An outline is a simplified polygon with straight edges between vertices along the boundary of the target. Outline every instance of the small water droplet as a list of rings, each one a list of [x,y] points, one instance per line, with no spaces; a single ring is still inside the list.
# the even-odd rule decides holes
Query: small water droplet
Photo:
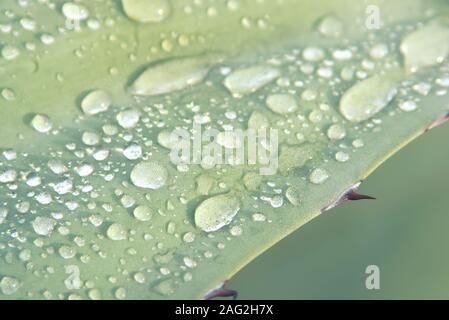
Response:
[[[309,177],[309,180],[314,184],[321,184],[325,182],[329,177],[329,175],[327,171],[323,169],[317,168],[312,171]]]
[[[335,159],[340,162],[345,162],[349,160],[350,158],[349,154],[345,153],[347,152],[342,151],[338,151],[335,155]]]
[[[252,214],[252,217],[253,221],[259,222],[263,222],[266,221],[266,218],[264,214],[260,213],[256,213]]]
[[[303,52],[302,54],[303,58],[307,61],[313,62],[317,62],[323,60],[325,56],[325,54],[324,50],[318,47],[306,47]]]
[[[285,195],[286,197],[292,205],[297,206],[301,204],[301,198],[300,191],[298,188],[291,186],[286,190]]]
[[[17,47],[9,45],[5,45],[1,50],[1,54],[4,59],[7,60],[13,60],[17,58],[20,54],[20,50]]]
[[[411,100],[406,100],[408,101],[404,101],[399,104],[399,108],[403,111],[408,112],[416,110],[417,106],[416,102]]]
[[[334,124],[330,126],[327,132],[327,135],[329,139],[335,140],[339,140],[343,139],[346,135],[346,131],[344,127],[342,125],[336,124]]]
[[[127,290],[125,288],[121,287],[120,287],[116,289],[114,295],[117,299],[121,300],[126,299],[127,295]]]
[[[15,93],[12,89],[8,88],[3,88],[1,92],[1,95],[5,100],[10,101],[15,100],[16,98]]]
[[[117,241],[121,240],[125,240],[127,237],[127,232],[126,228],[122,225],[118,223],[112,223],[108,228],[106,233],[109,239]]]
[[[0,289],[4,295],[11,295],[17,292],[21,285],[21,281],[16,278],[7,276],[3,276],[0,282]]]

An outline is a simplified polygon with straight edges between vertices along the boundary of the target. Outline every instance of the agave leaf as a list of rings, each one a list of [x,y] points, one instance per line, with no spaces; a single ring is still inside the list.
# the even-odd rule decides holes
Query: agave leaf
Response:
[[[0,166],[0,291],[3,298],[115,298],[122,299],[201,298],[270,246],[343,199],[384,160],[444,116],[448,112],[446,46],[438,46],[430,53],[440,59],[410,72],[404,69],[404,50],[400,41],[423,25],[437,21],[436,13],[449,12],[444,1],[410,1],[404,11],[402,1],[371,1],[381,10],[382,28],[368,31],[365,24],[366,8],[351,1],[239,1],[196,3],[158,1],[164,10],[142,19],[139,9],[131,15],[133,1],[127,1],[126,11],[120,1],[85,1],[76,9],[65,1],[31,2],[23,7],[12,1],[2,1],[0,79],[0,102],[1,146],[4,151]],[[231,124],[237,129],[268,127],[279,130],[279,169],[275,175],[259,175],[260,165],[174,165],[169,158],[168,132],[176,128],[191,128],[193,120],[218,129]],[[437,41],[445,36],[446,22],[441,18]],[[426,53],[421,46],[413,46],[413,53]]]

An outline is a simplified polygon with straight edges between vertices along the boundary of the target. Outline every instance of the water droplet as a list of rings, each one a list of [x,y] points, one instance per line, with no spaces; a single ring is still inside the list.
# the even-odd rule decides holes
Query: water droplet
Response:
[[[346,133],[345,129],[342,125],[336,124],[334,124],[330,126],[327,132],[327,135],[329,139],[335,140],[339,140],[343,139],[346,135]]]
[[[131,172],[130,178],[133,184],[138,187],[142,188],[153,189],[158,189],[164,186],[168,179],[168,173],[165,167],[156,162],[152,161],[146,162],[141,162],[134,167]]]
[[[0,183],[9,183],[15,181],[17,177],[17,173],[16,171],[12,169],[9,169],[2,172],[0,172]]]
[[[136,144],[131,144],[133,145],[130,145],[123,150],[123,155],[129,160],[135,160],[139,159],[142,155],[142,147]]]
[[[321,184],[325,182],[329,177],[329,175],[326,170],[318,168],[313,170],[309,177],[309,179],[312,183],[317,184]]]
[[[252,113],[248,121],[248,125],[247,125],[249,129],[254,129],[254,130],[270,128],[269,127],[270,124],[268,119],[265,115],[265,114],[257,110],[253,112]]]
[[[140,119],[140,113],[138,110],[132,109],[126,109],[126,110],[119,112],[116,117],[117,121],[121,127],[125,128],[126,129],[132,128],[137,125]]]
[[[301,200],[300,191],[298,188],[291,186],[286,190],[285,195],[286,197],[292,205],[297,206],[301,204]]]
[[[20,23],[21,25],[25,30],[32,31],[36,29],[36,22],[34,19],[27,17],[23,17],[25,18],[20,19]]]
[[[92,146],[96,145],[100,142],[100,138],[98,134],[94,132],[87,131],[83,133],[82,138],[83,143],[88,146]]]
[[[231,194],[225,194],[212,197],[202,202],[195,210],[195,224],[205,232],[212,232],[220,229],[231,222],[240,209],[240,203],[238,199]]]
[[[49,160],[47,164],[51,171],[55,174],[59,175],[64,173],[68,171],[68,168],[59,160],[51,159],[53,160]]]
[[[144,284],[146,282],[146,278],[145,274],[142,273],[142,272],[138,272],[134,274],[134,279],[137,283]]]
[[[417,106],[416,102],[411,100],[406,100],[408,101],[404,101],[399,104],[399,108],[403,111],[408,112],[416,110]]]
[[[21,282],[17,279],[13,277],[6,276],[2,278],[0,282],[0,288],[3,294],[6,295],[11,295],[17,292],[21,285]]]
[[[147,206],[141,205],[139,206],[138,206],[134,209],[133,214],[136,219],[140,221],[150,221],[153,215],[153,210]]]
[[[92,174],[94,170],[94,168],[92,165],[85,163],[84,163],[79,166],[75,168],[75,170],[79,176],[84,177],[88,176]]]
[[[197,262],[193,259],[190,257],[184,257],[183,259],[184,265],[188,267],[189,268],[195,268],[197,266]]]
[[[30,125],[31,123],[32,128],[41,133],[45,133],[49,132],[52,128],[53,125],[52,122],[48,116],[41,114],[36,114],[32,119]]]
[[[243,229],[239,226],[234,226],[232,227],[231,227],[230,231],[231,235],[236,237],[242,235],[243,233]]]
[[[269,109],[276,113],[281,114],[286,114],[291,113],[297,110],[298,106],[296,101],[294,97],[292,95],[288,94],[272,94],[267,97],[266,102],[267,105]]]
[[[182,58],[173,59],[154,64],[141,73],[129,88],[131,93],[135,95],[146,96],[151,96],[164,94],[184,89],[199,83],[206,77],[212,64],[220,60],[221,56],[213,54],[208,55]]]
[[[365,145],[364,144],[363,140],[359,139],[355,139],[352,143],[352,145],[356,148],[361,148]]]
[[[303,58],[308,61],[313,62],[317,62],[323,60],[325,56],[325,54],[324,50],[318,47],[309,47],[305,48],[302,54]]]
[[[82,5],[71,2],[66,2],[62,7],[62,12],[64,16],[68,19],[76,21],[79,21],[87,19],[89,15],[89,12],[87,8]]]
[[[14,46],[8,45],[2,47],[1,53],[2,57],[6,60],[13,60],[17,58],[19,56],[20,52],[18,48]]]
[[[65,259],[72,259],[76,254],[76,249],[70,246],[64,245],[60,247],[58,251],[61,257]]]
[[[387,106],[397,94],[398,74],[396,71],[392,71],[385,74],[371,77],[356,84],[345,92],[340,101],[340,111],[346,119],[352,122],[359,122],[367,120]]]
[[[349,154],[345,153],[347,152],[342,151],[338,151],[335,155],[335,159],[340,162],[345,162],[349,160],[350,158]]]
[[[263,65],[258,65],[247,68],[235,70],[224,79],[224,84],[233,95],[237,97],[252,93],[256,91],[274,80],[280,76],[280,71],[276,68],[271,66]]]
[[[94,115],[103,112],[107,111],[112,102],[110,95],[106,92],[101,90],[94,90],[88,94],[82,99],[81,104],[82,109],[85,114]]]
[[[129,18],[133,20],[141,23],[160,22],[166,19],[169,15],[171,10],[170,5],[168,0],[122,0],[122,4],[124,12]]]
[[[121,240],[125,240],[127,237],[127,232],[126,228],[122,225],[118,223],[112,223],[108,228],[106,233],[109,239],[117,241]]]
[[[8,101],[11,101],[16,99],[15,92],[11,89],[7,88],[3,88],[5,89],[2,89],[1,94],[4,99]]]
[[[187,243],[192,243],[195,239],[195,234],[191,232],[188,232],[183,235],[183,241]]]
[[[318,31],[323,35],[329,37],[339,37],[343,32],[343,23],[336,16],[332,15],[329,15],[322,18],[318,25]]]
[[[443,62],[443,61],[449,53],[449,28],[441,23],[434,21],[411,33],[404,38],[400,46],[400,49],[404,57],[405,65],[408,70],[413,72],[422,67],[432,66]]]
[[[264,214],[260,213],[256,213],[252,214],[252,217],[253,221],[259,222],[263,222],[266,221],[266,218]]]
[[[125,288],[121,287],[120,287],[116,289],[114,295],[117,299],[121,300],[126,299],[127,294],[127,290]]]
[[[100,290],[98,289],[90,289],[88,293],[88,297],[92,300],[100,300],[102,299],[102,295]]]
[[[386,44],[377,44],[370,49],[369,52],[370,57],[374,59],[381,59],[387,56],[388,52],[389,52],[388,47]]]
[[[155,291],[164,296],[168,296],[172,295],[175,291],[175,287],[174,280],[172,279],[165,279],[160,282],[154,287]]]

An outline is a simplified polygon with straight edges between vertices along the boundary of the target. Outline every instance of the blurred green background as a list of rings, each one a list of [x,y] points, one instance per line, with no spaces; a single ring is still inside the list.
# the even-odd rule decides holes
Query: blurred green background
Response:
[[[449,123],[427,133],[407,146],[381,166],[364,183],[358,191],[377,197],[376,201],[363,201],[347,203],[320,216],[279,243],[242,270],[226,286],[238,290],[240,299],[441,299],[449,298],[449,204]],[[365,285],[365,267],[372,264],[380,267],[380,290],[366,290]]]

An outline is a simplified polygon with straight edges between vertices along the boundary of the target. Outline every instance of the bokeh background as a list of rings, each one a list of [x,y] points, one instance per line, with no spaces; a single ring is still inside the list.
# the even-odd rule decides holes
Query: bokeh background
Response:
[[[226,286],[238,290],[240,299],[449,299],[449,123],[427,133],[407,146],[381,166],[364,183],[358,191],[377,197],[376,201],[363,201],[347,203],[320,216],[295,232],[262,255],[241,271]],[[380,267],[380,290],[366,290],[365,285],[365,267],[372,264]]]

